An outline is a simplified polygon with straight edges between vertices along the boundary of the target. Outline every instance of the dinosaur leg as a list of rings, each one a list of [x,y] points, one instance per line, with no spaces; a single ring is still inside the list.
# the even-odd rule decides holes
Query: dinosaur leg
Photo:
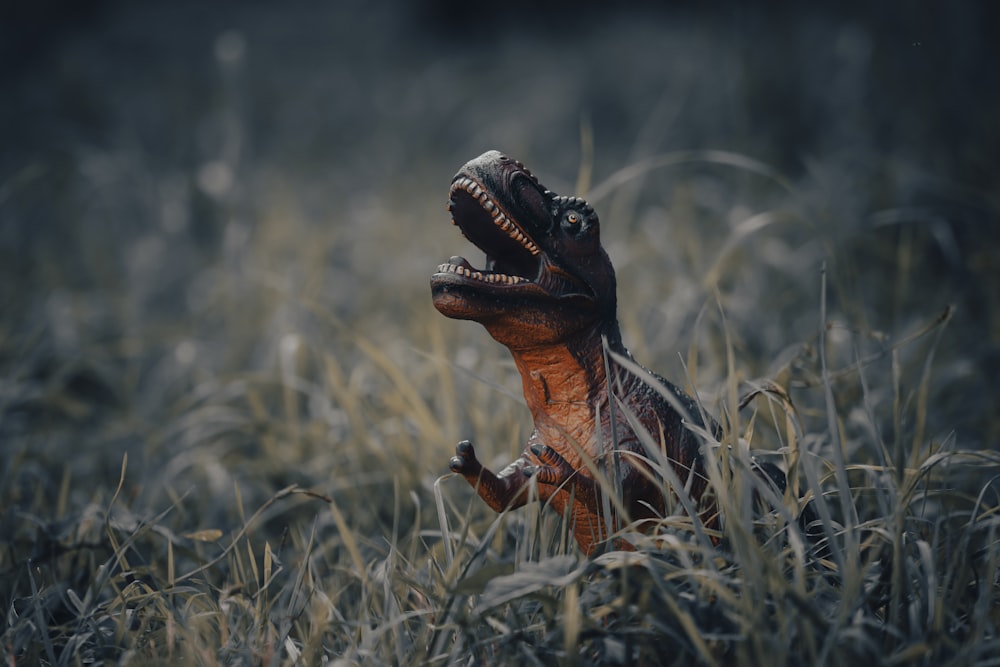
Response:
[[[507,509],[513,509],[525,505],[529,498],[528,489],[530,477],[527,471],[531,466],[528,460],[523,455],[504,468],[498,476],[478,462],[472,442],[463,439],[456,447],[456,455],[450,459],[449,466],[451,471],[462,475],[472,487],[476,489],[479,495],[494,511],[501,512]]]
[[[582,551],[588,555],[592,554],[597,544],[606,539],[608,533],[602,513],[601,489],[599,484],[592,478],[573,469],[569,463],[553,448],[539,444],[535,444],[530,447],[532,454],[542,462],[542,466],[529,466],[524,473],[533,475],[539,481],[539,489],[544,484],[563,488],[575,496],[572,519],[572,529]],[[616,540],[615,548],[625,550],[633,550],[631,544],[624,540]],[[611,525],[618,525],[613,517]]]

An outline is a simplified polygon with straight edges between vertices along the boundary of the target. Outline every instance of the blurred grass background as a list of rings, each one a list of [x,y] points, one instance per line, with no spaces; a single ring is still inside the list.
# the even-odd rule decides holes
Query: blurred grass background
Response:
[[[463,162],[493,147],[517,156],[555,192],[592,194],[618,274],[624,337],[640,361],[696,391],[717,411],[731,382],[770,378],[788,389],[807,426],[806,447],[829,452],[816,349],[824,329],[849,459],[870,462],[883,438],[913,461],[943,449],[994,450],[1000,433],[996,376],[1000,371],[1000,169],[1000,91],[995,78],[997,9],[992,3],[842,3],[832,6],[637,3],[621,11],[596,3],[469,5],[445,0],[408,3],[64,2],[11,3],[1,11],[0,160],[0,594],[7,616],[5,654],[59,663],[134,654],[250,662],[337,653],[405,662],[407,641],[373,639],[365,627],[400,633],[410,618],[371,608],[377,586],[398,587],[404,600],[444,585],[425,563],[442,558],[434,488],[457,439],[474,437],[486,457],[509,461],[530,429],[513,366],[480,327],[444,320],[429,303],[428,276],[448,255],[476,253],[448,223],[443,207],[450,177]],[[184,599],[139,621],[116,614],[114,601],[138,585],[149,605]],[[457,515],[492,520],[457,480],[437,486]],[[215,653],[191,639],[178,649],[168,620],[180,614]],[[975,496],[983,481],[968,470],[950,484]],[[334,601],[324,615],[306,613],[321,594]],[[226,606],[234,601],[264,611],[243,618]],[[848,369],[863,360],[864,384]]]

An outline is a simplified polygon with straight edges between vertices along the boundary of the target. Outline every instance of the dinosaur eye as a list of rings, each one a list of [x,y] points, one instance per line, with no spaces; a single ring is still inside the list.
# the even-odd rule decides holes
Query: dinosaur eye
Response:
[[[582,238],[597,231],[592,214],[573,208],[563,212],[562,217],[561,226],[564,232],[575,238]]]

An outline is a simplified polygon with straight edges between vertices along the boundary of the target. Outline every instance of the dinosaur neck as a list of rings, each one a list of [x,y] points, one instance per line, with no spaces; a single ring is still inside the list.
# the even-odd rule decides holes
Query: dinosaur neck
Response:
[[[579,431],[582,426],[593,422],[595,409],[606,410],[608,402],[605,350],[602,338],[607,340],[608,348],[620,354],[627,354],[622,344],[617,321],[609,321],[555,343],[524,349],[510,349],[522,379],[525,398],[537,426],[548,424],[573,432]]]

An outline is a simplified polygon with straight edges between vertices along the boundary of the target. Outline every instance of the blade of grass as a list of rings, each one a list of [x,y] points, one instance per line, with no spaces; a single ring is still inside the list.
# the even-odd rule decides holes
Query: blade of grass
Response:
[[[764,163],[744,155],[732,152],[719,150],[688,150],[655,155],[625,167],[614,173],[590,191],[589,200],[593,203],[601,200],[626,183],[652,170],[686,164],[714,164],[732,167],[757,174],[774,182],[790,193],[793,189],[791,183],[774,169]]]

